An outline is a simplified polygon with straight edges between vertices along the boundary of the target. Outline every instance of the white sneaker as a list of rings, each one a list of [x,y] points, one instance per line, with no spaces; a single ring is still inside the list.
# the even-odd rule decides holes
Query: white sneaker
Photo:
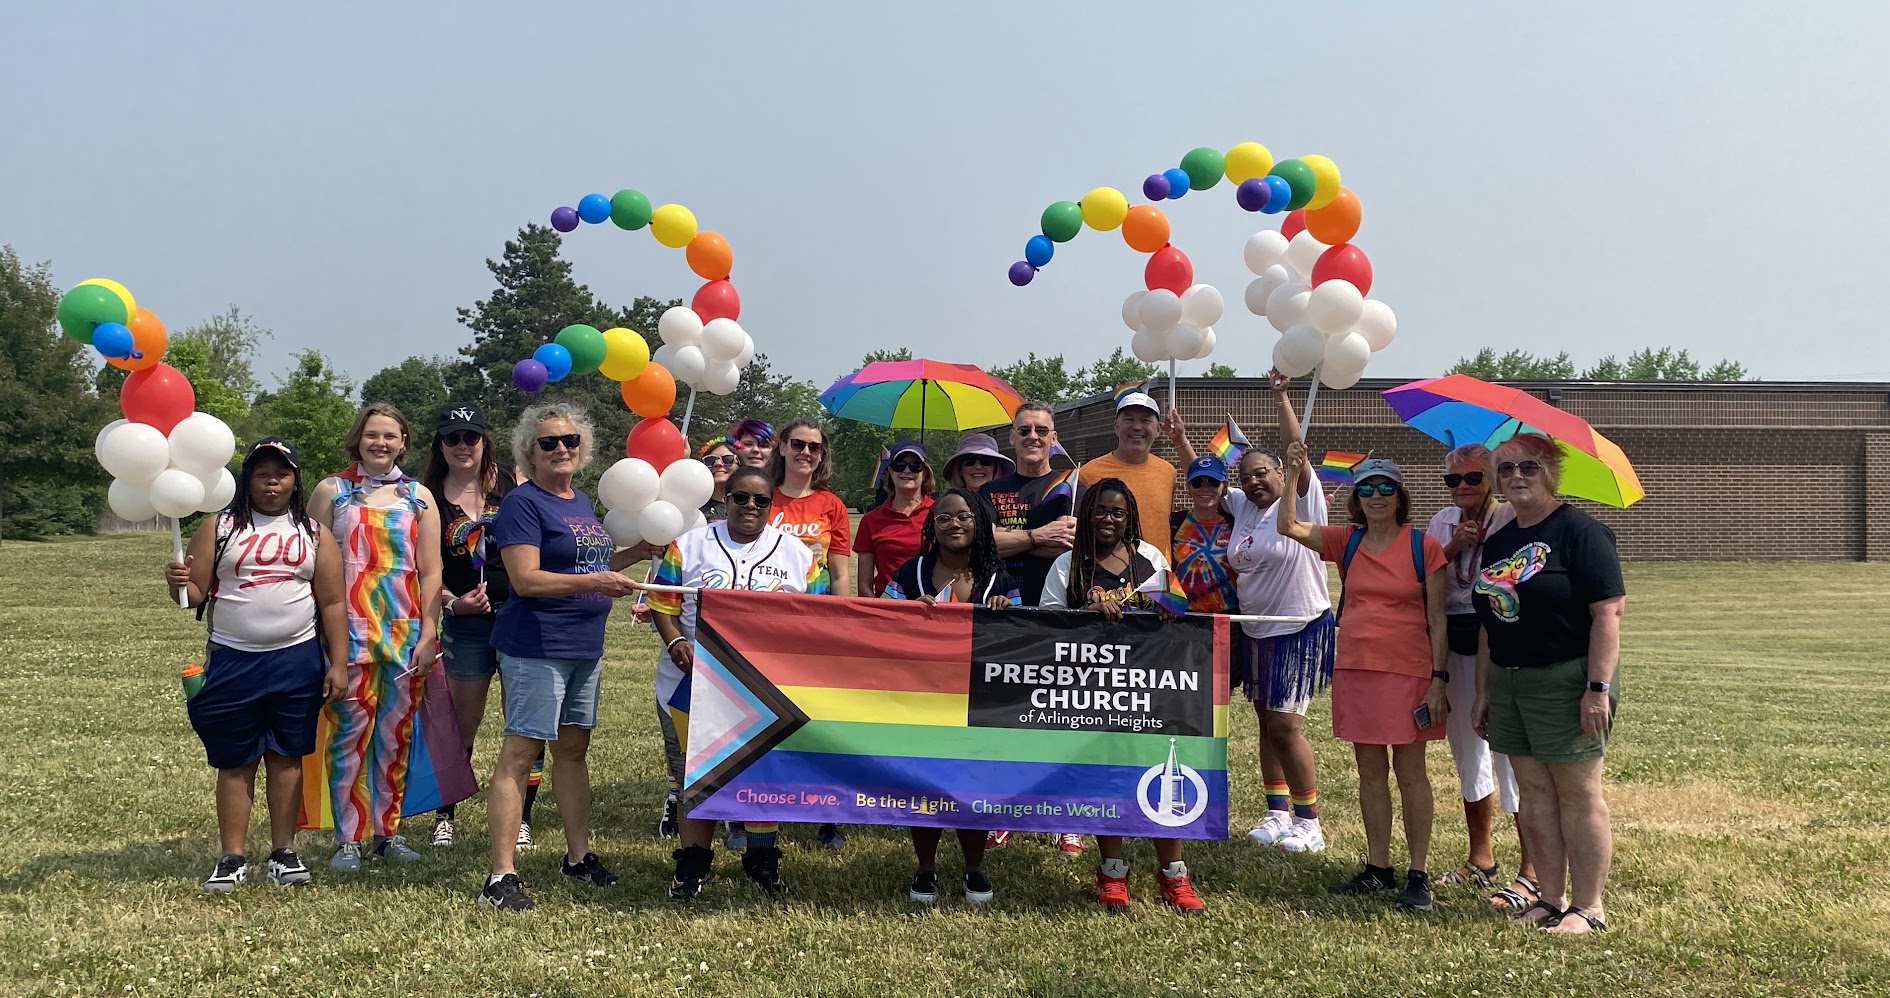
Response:
[[[1269,810],[1266,817],[1252,828],[1246,835],[1247,841],[1261,845],[1276,845],[1290,830],[1293,822],[1290,811]]]
[[[222,894],[232,893],[247,881],[248,866],[244,857],[232,854],[220,858],[211,876],[204,881],[201,888],[203,893]]]
[[[516,849],[535,849],[535,840],[529,823],[521,823],[515,844]]]
[[[341,844],[331,859],[330,864],[331,869],[340,872],[357,872],[361,869],[362,861],[362,848],[360,842],[349,842]]]
[[[289,887],[307,885],[311,880],[311,874],[293,850],[285,848],[272,851],[266,864],[266,875],[269,883],[276,886]]]
[[[456,839],[454,818],[442,816],[437,819],[431,836],[430,845],[435,848],[453,848]]]
[[[393,835],[380,840],[374,847],[372,851],[374,855],[382,859],[407,864],[419,862],[422,858],[420,854],[407,845],[403,836]]]
[[[1311,853],[1323,851],[1326,845],[1321,826],[1317,819],[1308,819],[1294,818],[1290,829],[1274,843],[1279,848],[1287,852],[1300,853]]]

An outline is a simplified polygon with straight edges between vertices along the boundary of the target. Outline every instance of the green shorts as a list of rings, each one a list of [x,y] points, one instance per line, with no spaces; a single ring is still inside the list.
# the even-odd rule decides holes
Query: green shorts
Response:
[[[1534,758],[1545,763],[1567,763],[1602,758],[1619,707],[1620,675],[1618,668],[1610,694],[1610,728],[1599,735],[1586,735],[1581,726],[1581,704],[1588,680],[1588,661],[1585,656],[1544,667],[1510,669],[1491,664],[1487,680],[1489,745],[1492,752]]]

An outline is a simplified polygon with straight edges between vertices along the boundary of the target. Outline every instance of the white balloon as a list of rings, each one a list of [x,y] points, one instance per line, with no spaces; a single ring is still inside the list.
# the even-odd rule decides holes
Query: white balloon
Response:
[[[1193,359],[1204,359],[1212,355],[1216,346],[1216,333],[1212,327],[1203,329],[1203,346]]]
[[[151,503],[148,484],[134,483],[115,478],[108,490],[108,503],[114,514],[127,521],[137,522],[151,519],[157,515],[155,508]]]
[[[663,367],[674,375],[674,361],[677,347],[668,343],[664,343],[655,349],[652,353],[650,361]]]
[[[742,349],[733,362],[737,368],[744,368],[753,361],[756,353],[751,334],[744,333],[744,339]]]
[[[712,363],[731,362],[740,354],[744,343],[745,333],[735,320],[724,317],[712,320],[703,327],[701,349],[706,359]]]
[[[1249,311],[1256,316],[1265,317],[1266,301],[1274,287],[1265,277],[1258,277],[1249,282],[1244,293],[1244,302]]]
[[[1277,288],[1269,297],[1267,302],[1266,317],[1276,330],[1283,332],[1305,321],[1305,310],[1310,297],[1310,289],[1305,283],[1289,283]]]
[[[1126,325],[1132,330],[1139,331],[1141,327],[1139,308],[1142,301],[1146,296],[1148,292],[1139,290],[1130,294],[1124,301],[1121,311],[1121,316]]]
[[[1285,257],[1286,264],[1298,273],[1302,279],[1309,279],[1315,264],[1320,256],[1330,247],[1318,241],[1310,232],[1302,231],[1291,240],[1286,250]]]
[[[1198,284],[1189,288],[1181,297],[1183,312],[1183,321],[1201,328],[1209,327],[1220,320],[1224,313],[1224,299],[1216,287],[1204,284]]]
[[[600,477],[597,488],[597,496],[607,509],[634,511],[640,510],[660,494],[660,481],[658,473],[648,462],[635,458],[618,459]]]
[[[194,412],[172,428],[168,438],[169,463],[200,477],[207,477],[215,469],[227,465],[236,451],[233,431],[221,420],[205,412]]]
[[[1167,289],[1157,289],[1146,293],[1138,307],[1142,328],[1157,334],[1165,334],[1181,320],[1182,308],[1179,296]]]
[[[233,474],[226,468],[219,467],[211,474],[198,476],[206,494],[198,511],[208,513],[222,510],[229,506],[236,493],[236,482]]]
[[[1326,342],[1321,369],[1321,380],[1327,387],[1340,390],[1349,388],[1359,380],[1369,360],[1371,350],[1363,337],[1354,332],[1348,332],[1332,338]]]
[[[666,502],[681,510],[694,510],[709,500],[714,488],[714,477],[708,466],[697,460],[680,460],[672,463],[661,472],[658,501]]]
[[[1357,324],[1362,312],[1364,301],[1356,286],[1347,281],[1334,279],[1326,281],[1312,289],[1307,306],[1306,320],[1331,338],[1352,329]]]
[[[1205,340],[1204,332],[1198,327],[1188,323],[1180,323],[1168,334],[1168,356],[1178,360],[1191,360],[1198,354]]]
[[[104,440],[111,432],[120,426],[127,424],[129,420],[124,418],[120,418],[107,423],[95,436],[95,457],[99,454]]]
[[[1353,329],[1363,337],[1373,352],[1381,351],[1393,341],[1396,333],[1396,319],[1392,309],[1382,301],[1368,299],[1363,302],[1361,314]]]
[[[1298,375],[1288,374],[1289,366],[1281,353],[1285,342],[1284,337],[1275,341],[1271,359],[1273,369],[1290,377]]]
[[[1304,376],[1312,371],[1323,359],[1326,346],[1325,337],[1314,327],[1304,324],[1292,326],[1282,337],[1275,354],[1277,366],[1282,373],[1292,377]]]
[[[1252,273],[1263,276],[1269,268],[1280,263],[1288,249],[1288,241],[1279,231],[1268,229],[1255,233],[1247,242],[1243,250],[1244,261]]]
[[[1145,329],[1136,331],[1131,343],[1131,352],[1139,360],[1145,363],[1155,363],[1165,358],[1163,350],[1164,340]]]
[[[739,387],[741,376],[741,369],[732,362],[710,363],[703,376],[702,388],[714,394],[726,396],[733,393]]]
[[[610,509],[604,518],[603,524],[615,545],[619,547],[630,547],[640,543],[643,539],[639,523],[641,510],[621,509]]]
[[[660,337],[665,344],[679,347],[702,344],[705,327],[703,320],[690,308],[683,306],[672,306],[659,318],[658,329]]]
[[[672,363],[667,368],[676,381],[690,385],[700,387],[703,375],[707,366],[707,361],[700,346],[679,346],[671,359]]]
[[[150,488],[150,500],[157,513],[166,517],[180,518],[199,511],[205,497],[203,484],[197,477],[182,469],[168,468],[159,474],[152,482]]]
[[[646,542],[659,545],[667,545],[682,533],[684,527],[688,521],[682,511],[670,503],[659,498],[643,508],[638,515],[638,528]]]
[[[123,422],[97,443],[97,456],[102,467],[115,477],[134,484],[148,484],[170,465],[170,453],[167,438],[154,427],[144,423]]]
[[[698,509],[687,522],[682,532],[684,534],[690,533],[697,529],[707,526],[708,522],[707,517]]]

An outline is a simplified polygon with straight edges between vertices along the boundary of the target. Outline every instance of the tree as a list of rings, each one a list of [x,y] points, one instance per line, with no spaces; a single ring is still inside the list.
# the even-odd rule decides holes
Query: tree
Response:
[[[254,405],[268,434],[282,437],[298,450],[304,484],[311,489],[314,482],[346,467],[343,445],[356,413],[353,382],[335,369],[319,351],[309,350],[296,354],[297,365],[275,392],[262,392]],[[409,467],[410,474],[420,470]]]
[[[1143,362],[1126,353],[1121,346],[1117,346],[1110,355],[1079,371],[1077,376],[1082,386],[1077,397],[1109,393],[1121,386],[1145,381],[1154,376],[1158,370],[1155,365]]]
[[[239,432],[239,444],[245,439],[243,433],[254,428],[247,425],[250,412],[249,399],[212,373],[216,365],[208,345],[203,339],[182,336],[170,342],[163,360],[185,375],[191,383],[196,399],[196,409],[217,417]]]
[[[1574,379],[1576,374],[1575,366],[1566,351],[1554,356],[1537,356],[1522,350],[1511,350],[1498,356],[1492,348],[1485,347],[1472,357],[1459,359],[1445,374],[1464,374],[1486,381],[1557,381]]]
[[[443,358],[410,357],[397,365],[383,369],[364,381],[361,388],[361,402],[387,402],[397,406],[413,425],[417,435],[425,427],[430,428],[437,415],[450,400],[446,383],[446,368],[450,362]]]
[[[1612,355],[1607,355],[1582,375],[1585,380],[1610,382],[1626,380],[1626,368],[1619,360]]]
[[[55,318],[59,294],[51,282],[49,263],[24,267],[11,246],[0,247],[0,516],[4,516],[4,534],[27,539],[94,531],[104,506],[104,488],[108,479],[92,454],[96,432],[118,414],[110,404],[91,389],[92,374],[87,348],[60,333]]]
[[[206,357],[202,372],[242,398],[246,407],[262,389],[253,372],[253,362],[262,340],[273,336],[271,331],[256,324],[252,317],[243,314],[237,306],[231,305],[227,312],[187,328],[170,339],[173,350],[180,340],[198,341],[205,347]]]
[[[1751,380],[1747,371],[1741,363],[1727,359],[1723,359],[1701,374],[1701,380],[1708,382],[1730,382]]]
[[[1041,358],[1032,351],[1026,358],[1007,365],[991,368],[989,373],[1010,383],[1024,399],[1039,401],[1054,406],[1081,396],[1079,377],[1066,370],[1065,359],[1062,354]]]
[[[1203,376],[1209,378],[1233,378],[1238,376],[1236,370],[1233,366],[1217,362],[1211,364]]]

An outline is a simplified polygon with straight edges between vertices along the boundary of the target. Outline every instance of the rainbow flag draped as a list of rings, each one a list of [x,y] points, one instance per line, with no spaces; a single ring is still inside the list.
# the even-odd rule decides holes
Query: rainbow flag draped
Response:
[[[683,793],[691,817],[759,821],[828,822],[1216,839],[1227,835],[1228,624],[1224,617],[1202,615],[1162,624],[1151,615],[1133,614],[1112,625],[1089,611],[990,610],[969,605],[807,597],[788,594],[710,590],[700,592]]]
[[[1327,451],[1316,473],[1320,480],[1328,484],[1337,485],[1350,485],[1353,481],[1351,469],[1367,457],[1363,454],[1339,451]]]
[[[436,660],[426,679],[410,751],[401,814],[402,818],[430,812],[468,799],[478,792],[479,786],[460,739],[457,719],[442,665]],[[330,745],[336,725],[336,712],[331,704],[320,711],[317,727],[317,751],[304,758],[304,777],[298,827],[305,830],[334,828],[334,814],[329,792]]]
[[[1225,424],[1214,434],[1209,443],[1209,450],[1222,461],[1223,465],[1229,469],[1237,469],[1242,453],[1250,446],[1250,442],[1230,415]]]

